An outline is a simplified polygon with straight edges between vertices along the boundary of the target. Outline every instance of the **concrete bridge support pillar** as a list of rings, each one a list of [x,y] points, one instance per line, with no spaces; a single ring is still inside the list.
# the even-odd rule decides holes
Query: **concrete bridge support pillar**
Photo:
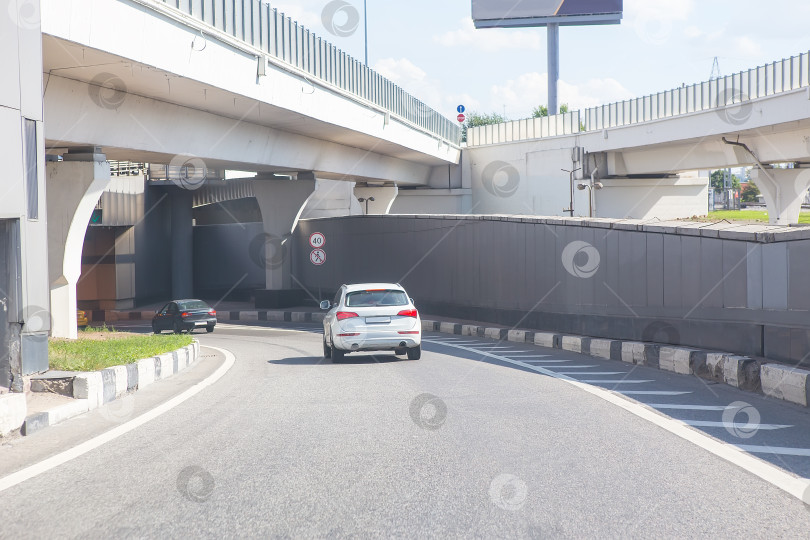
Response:
[[[764,170],[756,168],[751,171],[751,179],[761,191],[766,202],[770,224],[786,225],[798,223],[802,202],[807,191],[810,186],[810,169],[799,168],[787,169],[768,169]]]
[[[110,183],[110,168],[105,156],[98,147],[71,149],[61,162],[48,162],[46,182],[47,208],[48,251],[52,329],[51,336],[77,339],[76,296],[76,286],[81,274],[81,261],[84,238],[91,215],[103,191]]]
[[[369,215],[388,215],[398,194],[398,186],[356,186],[354,189],[354,195],[358,200],[361,198],[367,200],[360,203],[361,209]]]
[[[193,236],[192,191],[178,187],[170,189],[171,219],[171,266],[172,296],[177,299],[193,297]]]
[[[297,303],[299,294],[291,278],[291,255],[288,243],[292,232],[295,228],[302,211],[316,188],[316,181],[312,175],[300,175],[296,181],[285,177],[257,178],[253,180],[253,190],[262,214],[264,237],[263,253],[259,258],[264,264],[266,275],[266,290],[256,292],[256,308],[272,308],[289,307]]]

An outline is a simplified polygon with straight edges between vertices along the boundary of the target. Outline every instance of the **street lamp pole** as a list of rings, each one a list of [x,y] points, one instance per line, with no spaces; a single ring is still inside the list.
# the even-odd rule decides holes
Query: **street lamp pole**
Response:
[[[582,169],[578,168],[573,170],[560,169],[564,172],[569,172],[570,192],[570,203],[569,208],[564,208],[562,212],[569,212],[571,218],[573,217],[574,209],[573,201],[574,195],[574,173]]]

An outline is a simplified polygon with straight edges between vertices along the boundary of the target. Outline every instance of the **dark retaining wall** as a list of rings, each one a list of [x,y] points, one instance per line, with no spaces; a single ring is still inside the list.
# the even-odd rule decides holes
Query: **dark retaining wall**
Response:
[[[343,283],[374,281],[401,282],[423,312],[507,325],[609,338],[651,341],[715,349],[810,365],[810,252],[810,229],[726,224],[644,223],[632,220],[500,217],[496,216],[357,216],[300,221],[293,237],[293,275],[312,295],[327,298]],[[327,262],[322,267],[310,264],[308,237],[315,230],[326,235]]]

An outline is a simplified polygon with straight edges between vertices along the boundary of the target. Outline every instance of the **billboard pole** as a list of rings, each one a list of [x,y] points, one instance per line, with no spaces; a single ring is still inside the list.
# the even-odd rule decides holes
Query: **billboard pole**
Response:
[[[559,69],[559,23],[551,23],[547,25],[548,83],[548,113],[550,116],[558,113],[558,91]]]

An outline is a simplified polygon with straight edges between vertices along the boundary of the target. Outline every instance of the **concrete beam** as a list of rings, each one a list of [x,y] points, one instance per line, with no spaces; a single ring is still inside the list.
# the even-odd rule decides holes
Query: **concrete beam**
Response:
[[[372,215],[384,215],[388,214],[398,194],[398,186],[381,186],[377,187],[371,186],[355,186],[354,191],[354,195],[358,200],[361,198],[366,199],[360,205],[364,212],[368,208],[367,214]]]

